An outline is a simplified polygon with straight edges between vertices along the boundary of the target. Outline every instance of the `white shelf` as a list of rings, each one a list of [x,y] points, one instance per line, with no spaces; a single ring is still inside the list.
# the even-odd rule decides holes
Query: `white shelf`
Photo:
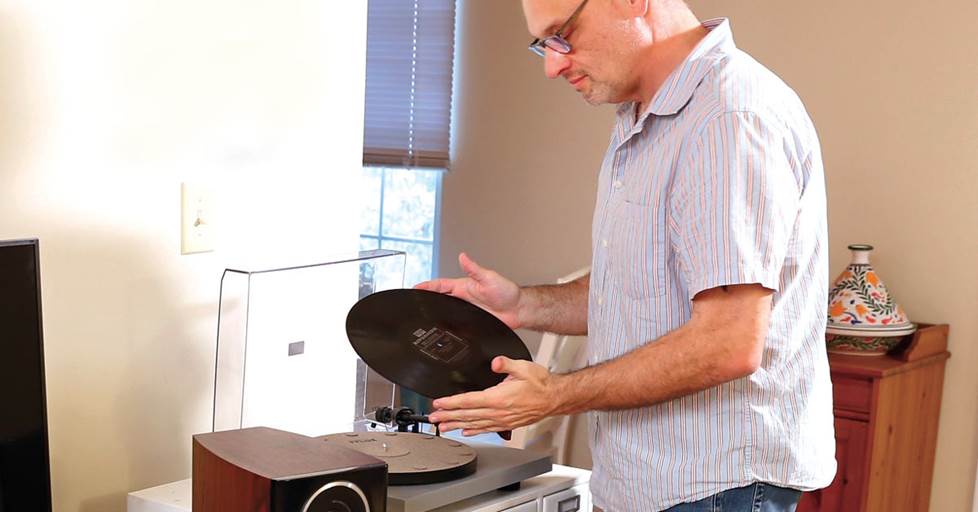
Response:
[[[520,489],[515,491],[495,491],[467,499],[454,504],[438,508],[431,512],[505,512],[509,511],[522,512],[526,511],[557,512],[556,504],[561,500],[580,495],[580,511],[590,512],[591,506],[588,485],[591,471],[565,466],[555,465],[551,472],[523,481]],[[129,493],[127,500],[127,512],[190,512],[192,503],[191,479],[187,479],[155,487]],[[554,496],[562,492],[561,496]]]

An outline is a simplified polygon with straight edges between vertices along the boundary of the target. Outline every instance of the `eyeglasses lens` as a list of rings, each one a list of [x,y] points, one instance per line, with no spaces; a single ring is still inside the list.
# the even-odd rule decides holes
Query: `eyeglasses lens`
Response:
[[[544,40],[544,44],[549,48],[557,52],[562,54],[566,54],[570,52],[571,46],[566,40],[559,36],[552,36]]]
[[[546,57],[546,49],[548,48],[560,54],[568,54],[571,50],[571,45],[566,40],[559,36],[555,35],[544,39],[535,41],[529,46],[529,50],[542,57]]]

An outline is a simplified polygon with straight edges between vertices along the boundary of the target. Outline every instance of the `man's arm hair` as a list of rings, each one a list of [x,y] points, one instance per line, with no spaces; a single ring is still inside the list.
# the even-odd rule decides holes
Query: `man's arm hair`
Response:
[[[591,410],[616,410],[648,406],[707,389],[752,374],[760,365],[769,322],[772,292],[758,285],[737,285],[703,291],[694,300],[692,319],[687,324],[635,350],[615,359],[568,374],[554,376],[556,389],[553,396],[560,402],[554,414],[569,414]]]
[[[521,287],[520,292],[519,317],[521,326],[533,330],[569,335],[587,335],[587,320],[589,285],[590,274],[586,274],[570,282],[554,285],[544,285]]]

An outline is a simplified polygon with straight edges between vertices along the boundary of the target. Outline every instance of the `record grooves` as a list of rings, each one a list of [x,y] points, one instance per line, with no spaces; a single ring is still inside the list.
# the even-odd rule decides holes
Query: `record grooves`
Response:
[[[530,353],[520,338],[508,326],[488,312],[459,298],[425,290],[397,289],[370,294],[355,304],[347,316],[347,333],[354,350],[367,365],[388,380],[430,398],[435,398],[485,389],[501,382],[507,376],[491,372],[491,360],[499,354],[513,359],[531,360]]]

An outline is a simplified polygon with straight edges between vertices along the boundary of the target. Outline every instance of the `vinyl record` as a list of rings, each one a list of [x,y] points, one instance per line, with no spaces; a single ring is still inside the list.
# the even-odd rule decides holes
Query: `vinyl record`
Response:
[[[354,349],[367,366],[394,383],[430,398],[436,398],[485,389],[501,382],[507,375],[492,373],[491,362],[494,357],[501,355],[514,359],[531,360],[530,353],[520,338],[505,324],[490,313],[461,299],[430,291],[410,289],[397,289],[375,293],[363,298],[352,307],[347,318],[347,334]]]

